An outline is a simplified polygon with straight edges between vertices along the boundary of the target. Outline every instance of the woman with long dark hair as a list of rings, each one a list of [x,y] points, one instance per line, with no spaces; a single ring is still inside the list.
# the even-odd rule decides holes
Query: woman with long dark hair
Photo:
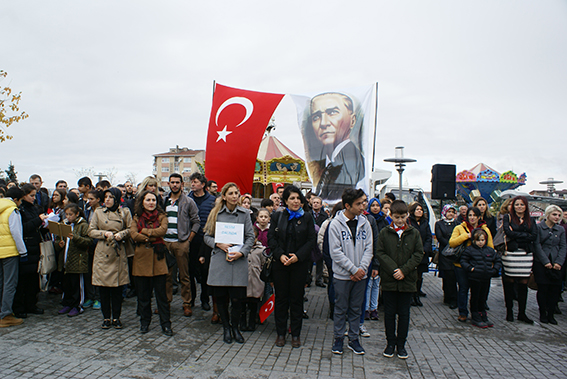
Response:
[[[140,330],[142,334],[148,333],[151,320],[151,295],[153,290],[155,294],[162,332],[169,337],[173,335],[170,318],[170,308],[166,293],[166,277],[168,269],[165,257],[167,253],[163,239],[167,231],[168,223],[167,215],[159,206],[158,196],[154,192],[144,191],[136,198],[135,213],[130,229],[130,235],[135,244],[135,250],[133,260],[132,274],[136,283],[138,306],[141,324]]]
[[[504,294],[507,311],[506,320],[511,322],[514,320],[513,311],[513,305],[514,295],[516,292],[519,308],[517,319],[533,325],[533,321],[525,314],[528,294],[528,289],[527,285],[533,263],[533,254],[538,233],[535,220],[530,217],[528,201],[524,196],[516,196],[511,203],[510,213],[503,218],[503,226],[505,235],[509,238],[506,243],[506,251],[502,258],[504,268],[502,277]]]
[[[538,238],[535,244],[533,271],[536,283],[538,284],[537,298],[540,314],[540,321],[543,323],[550,323],[556,325],[557,323],[554,317],[554,311],[559,300],[561,292],[563,273],[563,268],[567,252],[565,233],[565,229],[558,224],[562,219],[562,209],[555,205],[550,205],[545,210],[545,221],[537,224],[538,234]]]
[[[19,208],[21,215],[23,230],[23,238],[28,254],[27,259],[21,259],[19,266],[19,277],[13,305],[13,311],[17,318],[26,318],[28,313],[35,314],[44,314],[43,309],[37,307],[39,288],[38,264],[40,257],[40,245],[42,238],[39,230],[43,222],[47,215],[39,213],[38,207],[33,204],[36,196],[36,190],[34,186],[30,184],[25,184],[22,188],[24,194]]]
[[[292,347],[297,348],[301,346],[300,336],[303,317],[304,288],[305,280],[311,260],[311,251],[316,241],[317,236],[313,217],[302,209],[308,204],[304,196],[296,186],[288,186],[284,189],[282,200],[285,207],[283,211],[273,213],[268,234],[268,241],[274,260],[272,271],[276,296],[275,305],[275,316],[277,336],[275,345],[282,348],[285,344],[285,338],[288,327],[288,313],[291,319]]]
[[[424,297],[427,295],[421,290],[423,281],[422,274],[428,272],[429,261],[432,251],[432,235],[428,219],[425,215],[423,206],[417,202],[413,202],[408,209],[409,213],[408,224],[419,230],[422,241],[424,250],[424,255],[421,262],[418,266],[417,273],[418,271],[417,290],[412,299],[411,305],[416,306],[424,306],[419,297]]]
[[[473,202],[473,207],[479,208],[481,215],[481,220],[485,221],[488,228],[494,240],[497,230],[497,220],[492,214],[488,206],[488,202],[482,197],[477,197]]]
[[[254,243],[255,237],[249,211],[238,204],[240,195],[238,186],[234,183],[227,183],[223,187],[214,207],[211,211],[204,229],[205,234],[204,241],[212,249],[207,284],[211,287],[212,295],[216,296],[218,308],[224,331],[223,338],[224,342],[230,344],[234,340],[238,343],[245,343],[240,330],[240,319],[242,311],[242,304],[247,295],[248,277],[248,261],[247,257]],[[215,241],[217,223],[243,224],[243,240],[237,244],[229,244]],[[229,317],[229,300],[233,304]]]
[[[129,283],[126,240],[129,238],[132,219],[129,211],[120,207],[121,199],[121,191],[115,187],[104,190],[104,197],[105,207],[96,209],[91,219],[88,231],[89,237],[98,240],[94,255],[93,266],[92,284],[99,287],[101,308],[104,318],[101,328],[106,329],[113,328],[121,330],[122,326],[120,319],[122,304],[122,286]]]
[[[450,247],[455,248],[463,244],[467,247],[471,245],[472,241],[472,233],[475,228],[482,228],[487,234],[488,240],[486,243],[487,247],[494,248],[491,234],[485,222],[480,219],[481,213],[479,209],[475,207],[468,207],[466,215],[466,220],[454,228],[449,243]],[[459,314],[457,321],[466,322],[468,314],[468,305],[467,307],[469,289],[468,274],[461,266],[459,259],[453,263],[455,267],[455,274],[458,286],[458,292],[457,299]]]

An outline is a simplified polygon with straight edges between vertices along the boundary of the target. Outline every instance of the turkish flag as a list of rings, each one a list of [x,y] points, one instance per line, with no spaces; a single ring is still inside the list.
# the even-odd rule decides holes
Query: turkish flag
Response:
[[[228,182],[233,182],[237,184],[241,193],[251,193],[256,160],[260,144],[271,117],[284,95],[258,92],[238,89],[216,84],[213,99],[208,132],[206,149],[205,172],[208,179],[216,181],[220,189]]]
[[[276,192],[278,187],[284,187],[284,183],[272,183],[273,191],[274,192]]]
[[[272,294],[270,297],[264,304],[261,308],[259,314],[260,321],[263,323],[274,310],[275,302],[275,294]]]

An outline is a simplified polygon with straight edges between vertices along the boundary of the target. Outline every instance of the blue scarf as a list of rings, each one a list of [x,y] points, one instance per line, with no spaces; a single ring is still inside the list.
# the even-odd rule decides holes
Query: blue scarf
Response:
[[[381,209],[380,211],[378,214],[375,214],[371,212],[371,207],[374,202],[377,202],[380,207],[381,208],[382,208],[381,202],[380,202],[378,198],[372,198],[368,203],[367,212],[375,218],[376,220],[377,221],[384,216],[384,214]]]
[[[293,211],[288,208],[285,209],[289,212],[289,217],[288,221],[290,221],[295,218],[299,218],[303,216],[304,215],[304,211],[303,208],[300,207],[298,211]]]

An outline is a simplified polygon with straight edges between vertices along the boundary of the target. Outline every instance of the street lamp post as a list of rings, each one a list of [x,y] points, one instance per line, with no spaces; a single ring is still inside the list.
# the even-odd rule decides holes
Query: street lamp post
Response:
[[[384,159],[385,162],[389,162],[394,163],[399,174],[399,199],[402,200],[402,175],[406,165],[406,163],[412,163],[417,161],[416,159],[404,158],[404,154],[403,152],[404,146],[399,146],[395,148],[395,158],[390,158]]]

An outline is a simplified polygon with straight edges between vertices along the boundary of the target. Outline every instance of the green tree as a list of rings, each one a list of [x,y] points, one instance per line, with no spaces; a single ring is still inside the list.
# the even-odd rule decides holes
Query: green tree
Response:
[[[15,168],[11,161],[10,162],[10,163],[7,170],[5,170],[5,172],[7,176],[8,181],[13,181],[17,183],[17,173],[15,170]]]
[[[0,87],[0,142],[4,142],[7,140],[12,139],[12,136],[6,133],[6,129],[13,124],[21,121],[29,117],[27,113],[19,110],[19,103],[21,99],[21,92],[16,93],[12,93],[12,89],[8,86],[4,87]],[[7,77],[7,72],[0,70],[0,79]]]

